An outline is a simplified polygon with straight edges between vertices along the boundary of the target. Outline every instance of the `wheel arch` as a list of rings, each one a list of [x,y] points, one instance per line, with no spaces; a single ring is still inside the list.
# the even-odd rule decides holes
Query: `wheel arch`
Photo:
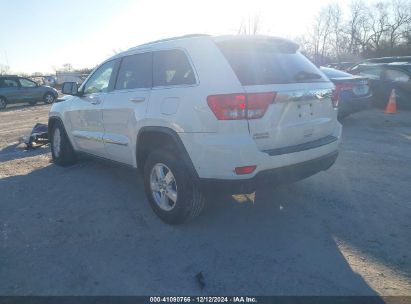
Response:
[[[137,136],[136,145],[136,161],[138,170],[143,174],[144,164],[150,152],[155,149],[169,147],[176,150],[176,151],[182,158],[187,167],[192,173],[195,178],[199,177],[197,172],[189,155],[182,141],[177,132],[167,127],[152,126],[148,126],[140,129]]]
[[[56,116],[50,116],[48,120],[48,136],[49,140],[51,137],[51,133],[54,125],[59,122],[62,125],[63,129],[63,130],[69,141],[72,147],[73,147],[73,143],[71,142],[70,138],[67,133],[67,131],[64,124],[62,119],[60,117]]]

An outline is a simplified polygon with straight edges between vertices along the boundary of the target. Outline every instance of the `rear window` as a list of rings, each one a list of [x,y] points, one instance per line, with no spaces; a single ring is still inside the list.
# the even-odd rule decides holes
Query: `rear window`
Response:
[[[401,82],[408,82],[410,78],[407,74],[401,71],[393,69],[387,69],[385,74],[385,78],[389,80]]]
[[[362,70],[360,70],[359,75],[369,77],[367,78],[374,79],[380,79],[381,71],[382,73],[382,68],[380,67],[374,67],[372,68],[366,68]]]
[[[295,46],[286,44],[272,43],[264,41],[253,41],[236,40],[219,42],[218,41],[217,45],[227,59],[242,85],[256,85],[279,84],[302,82],[329,82],[317,68],[317,67],[301,54],[297,52]]]
[[[14,87],[18,87],[18,83],[16,79],[12,79],[2,78],[4,79],[0,79],[0,86],[1,88]]]
[[[336,78],[349,77],[353,76],[351,74],[338,70],[330,68],[322,68],[320,69],[327,77],[332,78]]]

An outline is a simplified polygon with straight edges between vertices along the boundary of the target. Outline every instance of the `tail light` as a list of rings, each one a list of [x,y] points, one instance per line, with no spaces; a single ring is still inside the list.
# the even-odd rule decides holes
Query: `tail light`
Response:
[[[255,119],[263,117],[269,105],[273,103],[276,96],[276,92],[269,92],[267,93],[259,93],[237,94],[229,94],[211,95],[207,97],[207,102],[210,108],[213,112],[218,120],[236,120]]]
[[[345,90],[349,90],[353,89],[353,84],[349,83],[338,83],[336,84],[335,85],[335,89],[333,90],[331,98],[332,102],[334,108],[337,108],[339,103],[341,91]]]
[[[257,166],[256,165],[252,165],[250,166],[240,167],[236,167],[235,169],[235,173],[238,175],[251,174],[255,170]]]

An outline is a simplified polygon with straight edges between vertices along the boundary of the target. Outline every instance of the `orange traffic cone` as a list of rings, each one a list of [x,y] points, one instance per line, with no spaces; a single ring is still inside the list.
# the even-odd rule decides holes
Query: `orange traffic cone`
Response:
[[[395,89],[392,89],[385,111],[385,113],[392,114],[392,113],[396,113],[396,94]]]

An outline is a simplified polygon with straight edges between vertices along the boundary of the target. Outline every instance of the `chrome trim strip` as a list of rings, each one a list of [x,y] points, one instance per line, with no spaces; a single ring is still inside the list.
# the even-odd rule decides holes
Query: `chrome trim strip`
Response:
[[[123,142],[116,140],[114,140],[110,138],[103,138],[103,140],[105,143],[118,145],[123,146],[128,146],[128,142]]]
[[[101,142],[104,140],[100,137],[92,136],[93,135],[88,135],[81,133],[73,132],[73,136],[77,138],[83,139],[96,141]]]
[[[95,136],[88,134],[83,133],[85,132],[78,131],[74,131],[73,134],[74,137],[81,139],[89,140],[111,144],[119,145],[124,146],[128,146],[128,142],[114,139],[107,137],[102,136],[104,137]]]
[[[300,101],[318,100],[321,100],[325,98],[330,98],[332,94],[332,90],[330,89],[315,89],[311,90],[304,90],[282,91],[278,91],[275,101],[276,102]]]

